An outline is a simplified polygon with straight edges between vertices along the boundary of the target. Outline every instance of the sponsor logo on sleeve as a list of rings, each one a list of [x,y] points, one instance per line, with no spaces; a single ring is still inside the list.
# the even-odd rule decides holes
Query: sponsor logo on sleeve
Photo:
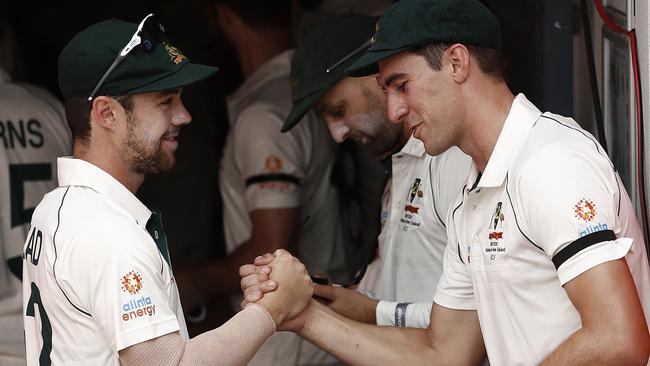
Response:
[[[122,277],[121,282],[121,288],[123,291],[133,295],[137,294],[142,288],[143,284],[143,280],[141,275],[135,271],[130,271]]]
[[[574,211],[575,217],[583,221],[588,223],[592,221],[596,216],[597,212],[595,203],[591,200],[586,198],[581,198],[574,206]]]
[[[155,305],[150,296],[144,296],[136,297],[134,296],[122,305],[122,313],[121,317],[123,321],[127,321],[139,318],[145,316],[151,316],[155,315]],[[131,295],[136,295],[142,290],[144,282],[142,275],[136,271],[132,270],[123,276],[120,281],[122,291]]]

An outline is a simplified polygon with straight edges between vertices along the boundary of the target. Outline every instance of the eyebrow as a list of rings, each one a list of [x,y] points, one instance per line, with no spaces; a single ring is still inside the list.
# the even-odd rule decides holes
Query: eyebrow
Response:
[[[165,97],[171,95],[180,94],[182,90],[182,88],[176,88],[174,89],[164,90],[160,92],[160,96],[163,97]]]
[[[381,86],[385,88],[390,86],[396,79],[403,77],[407,75],[406,73],[391,73],[382,84],[381,80],[378,80],[380,85]]]

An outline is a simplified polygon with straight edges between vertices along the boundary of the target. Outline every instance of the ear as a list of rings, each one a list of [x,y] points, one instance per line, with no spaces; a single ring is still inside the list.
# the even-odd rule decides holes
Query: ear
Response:
[[[118,124],[120,114],[124,116],[125,112],[120,104],[112,98],[104,96],[97,96],[92,102],[92,106],[90,114],[91,116],[91,121],[93,121],[103,128],[114,130]]]
[[[448,61],[452,69],[452,74],[453,78],[457,83],[461,83],[465,81],[469,74],[469,66],[470,56],[469,51],[464,45],[460,44],[454,44],[448,48],[446,52],[447,61]]]

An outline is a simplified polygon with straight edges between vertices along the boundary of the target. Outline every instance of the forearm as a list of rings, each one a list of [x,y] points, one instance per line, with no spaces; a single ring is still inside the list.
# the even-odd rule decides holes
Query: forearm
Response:
[[[424,329],[428,327],[430,323],[430,315],[433,303],[401,303],[384,301],[380,301],[376,307],[376,324],[380,326],[395,326],[409,328],[420,328]]]
[[[172,366],[201,365],[244,365],[249,361],[264,342],[275,330],[275,325],[273,320],[266,310],[258,305],[250,305],[218,328],[200,335],[188,341],[184,341],[178,332],[165,335],[127,348],[119,353],[120,360],[123,365],[151,366],[156,365]]]
[[[363,324],[346,318],[336,313],[322,304],[312,301],[307,309],[305,325],[303,329],[299,334],[338,358],[348,365],[361,365],[424,364],[436,359],[426,331],[421,329],[400,329]]]
[[[633,339],[625,339],[620,341],[627,343],[619,346],[614,338],[606,334],[602,334],[599,336],[598,332],[592,331],[582,328],[573,334],[555,349],[540,365],[546,366],[561,365],[574,365],[578,366],[583,365],[608,364],[633,365],[646,365],[648,361],[648,355],[634,352],[630,353],[625,350],[631,345],[640,350],[644,348],[647,349],[649,346],[638,343]]]
[[[205,364],[222,365],[245,365],[254,355],[266,340],[275,330],[275,325],[270,315],[261,306],[252,304],[248,306],[220,327],[200,335],[192,339],[186,344],[180,366],[185,366]]]

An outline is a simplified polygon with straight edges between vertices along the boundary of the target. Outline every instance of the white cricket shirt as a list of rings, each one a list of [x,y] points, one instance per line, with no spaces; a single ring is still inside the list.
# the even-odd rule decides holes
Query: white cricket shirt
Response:
[[[631,203],[606,154],[594,138],[571,119],[540,111],[521,94],[515,99],[485,170],[481,176],[473,164],[464,192],[450,212],[447,220],[449,240],[445,255],[444,269],[434,301],[450,309],[477,309],[490,363],[496,365],[536,365],[569,336],[581,327],[580,317],[562,286],[596,265],[625,256],[633,275],[646,316],[650,321],[650,277],[644,242]]]
[[[382,198],[382,209],[381,214],[382,228],[379,238],[379,275],[374,290],[370,289],[377,299],[404,302],[432,302],[439,278],[442,272],[442,264],[447,238],[445,223],[446,214],[450,205],[461,192],[469,171],[471,158],[455,147],[435,157],[426,154],[423,143],[412,136],[401,151],[392,156],[392,175]]]
[[[157,231],[150,234],[145,227],[152,214],[129,190],[107,173],[86,161],[70,158],[58,158],[59,187],[46,195],[35,210],[23,253],[23,286],[24,318],[28,365],[39,364],[39,357],[49,357],[53,364],[78,365],[119,365],[118,351],[138,343],[180,330],[183,337],[188,338],[176,284],[168,262],[154,240],[160,240],[165,233]]]

